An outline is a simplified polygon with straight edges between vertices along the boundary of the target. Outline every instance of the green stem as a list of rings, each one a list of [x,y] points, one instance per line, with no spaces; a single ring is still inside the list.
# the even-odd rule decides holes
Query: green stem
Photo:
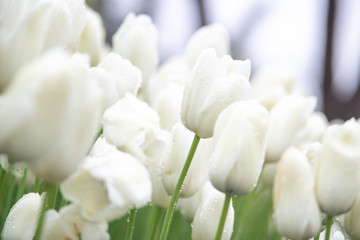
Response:
[[[326,219],[326,229],[325,240],[329,240],[330,238],[330,232],[333,221],[333,217],[329,215],[328,215]]]
[[[126,240],[131,240],[133,235],[134,225],[135,225],[135,221],[137,210],[138,209],[134,208],[130,210],[130,214],[128,219],[128,223],[126,236]]]
[[[319,240],[320,238],[320,231],[314,238],[314,240]]]
[[[220,219],[218,227],[216,234],[215,240],[220,240],[224,229],[226,218],[230,203],[231,197],[231,195],[230,194],[226,194],[224,203]]]
[[[27,168],[25,168],[23,174],[23,176],[21,180],[17,191],[16,198],[16,202],[23,196],[25,187],[25,184],[27,176],[27,170],[28,172]]]
[[[39,178],[37,176],[35,179],[34,187],[34,191],[35,193],[39,193],[40,189],[40,182],[41,182]]]
[[[188,171],[190,166],[197,147],[199,143],[200,139],[200,137],[199,136],[195,134],[191,147],[186,160],[182,171],[180,175],[173,193],[170,201],[168,209],[167,209],[161,232],[160,236],[160,240],[165,240],[168,234],[172,219],[179,196],[181,188],[183,184]]]
[[[156,228],[158,221],[159,221],[161,209],[157,206],[152,206],[151,211],[149,215],[148,224],[147,229],[145,235],[145,240],[149,240],[153,239],[154,232]]]

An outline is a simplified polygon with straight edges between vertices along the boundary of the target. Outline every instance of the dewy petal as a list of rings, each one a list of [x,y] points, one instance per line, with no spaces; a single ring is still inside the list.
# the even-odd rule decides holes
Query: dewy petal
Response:
[[[61,190],[66,198],[80,205],[86,218],[92,220],[103,220],[110,221],[120,217],[125,214],[130,209],[134,207],[139,207],[143,206],[149,202],[151,198],[151,181],[147,169],[132,156],[128,154],[118,151],[116,152],[111,152],[101,157],[91,157],[87,158],[79,170],[67,179],[61,186]]]
[[[72,204],[62,208],[59,213],[52,209],[47,211],[45,215],[43,230],[41,237],[41,239],[45,240],[49,239],[56,240],[71,239],[75,240],[80,240],[78,236],[81,235],[81,239],[94,240],[106,240],[111,239],[107,231],[108,225],[105,221],[100,222],[88,221],[81,216],[81,210],[79,206]]]
[[[289,148],[283,155],[280,161],[275,178],[273,191],[274,203],[274,217],[275,223],[281,235],[282,235],[295,240],[308,239],[314,236],[319,232],[321,225],[321,221],[320,210],[316,200],[314,186],[314,177],[309,163],[304,154],[297,149],[293,148]]]
[[[326,213],[332,215],[338,215],[347,212],[354,202],[360,187],[360,129],[354,118],[341,125],[331,125],[326,131],[321,141],[322,147],[319,154],[319,158],[316,164],[316,192],[320,207]]]
[[[345,229],[348,234],[354,239],[359,239],[360,237],[360,191],[357,196],[356,200],[352,206],[350,210],[350,211],[345,214]]]
[[[146,15],[140,15],[136,16],[130,12],[125,18],[122,24],[112,38],[113,48],[114,52],[131,61],[131,63],[139,68],[142,72],[143,84],[145,86],[153,71],[155,70],[159,60],[158,51],[158,39],[157,30],[150,17]]]
[[[215,239],[216,232],[218,227],[218,223],[222,210],[225,198],[225,194],[221,193],[212,186],[210,182],[207,182],[203,187],[201,191],[201,195],[199,205],[194,218],[192,225],[192,238],[195,240],[200,240]],[[231,201],[228,211],[222,236],[222,240],[230,239],[233,231],[234,217],[234,210]]]
[[[1,236],[1,238],[5,240],[18,239],[33,239],[36,231],[38,219],[40,213],[42,202],[42,196],[37,193],[28,193],[21,198],[11,209],[8,216],[7,216]]]
[[[251,87],[249,82],[250,66],[250,61],[233,61],[230,56],[225,56],[219,60],[214,49],[207,49],[202,52],[191,72],[190,78],[185,87],[181,111],[181,117],[182,121],[186,127],[198,135],[203,138],[208,138],[212,136],[215,123],[218,115],[222,110],[235,101],[251,97]]]

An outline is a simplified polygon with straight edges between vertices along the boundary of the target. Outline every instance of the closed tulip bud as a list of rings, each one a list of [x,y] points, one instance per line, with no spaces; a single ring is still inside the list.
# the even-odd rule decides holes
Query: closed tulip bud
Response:
[[[354,118],[341,125],[333,125],[328,128],[322,139],[322,147],[316,166],[316,193],[322,211],[332,216],[341,214],[347,212],[354,202],[360,187],[360,129]]]
[[[350,235],[353,240],[359,240],[360,238],[360,192],[359,192],[355,201],[350,210],[350,211],[345,214],[345,228],[346,232]]]
[[[314,236],[319,232],[321,225],[321,219],[320,210],[316,200],[314,189],[314,177],[309,163],[304,154],[295,148],[289,148],[284,153],[280,160],[277,172],[275,177],[273,193],[274,199],[274,216],[275,223],[280,234],[284,236],[295,240],[308,239]]]
[[[190,79],[186,84],[182,103],[181,114],[182,121],[186,127],[202,138],[207,138],[212,137],[215,123],[220,112],[233,102],[250,98],[251,94],[251,86],[249,82],[250,68],[250,60],[244,61],[234,60],[228,55],[221,58],[217,58],[215,50],[211,49],[207,49],[202,52],[191,72]]]
[[[132,154],[145,163],[146,161],[146,156],[144,153],[144,149],[155,139],[156,135],[160,128],[159,118],[156,112],[145,103],[129,93],[126,93],[125,97],[121,99],[116,103],[106,110],[103,116],[103,134],[107,141],[115,146],[122,151]]]
[[[49,239],[58,240],[71,239],[78,240],[82,239],[93,240],[106,240],[111,239],[107,231],[109,225],[104,221],[99,222],[93,221],[89,221],[83,218],[81,214],[80,206],[72,204],[62,208],[58,214],[54,209],[48,210],[45,214],[45,219],[41,236],[41,239],[45,240]]]
[[[291,73],[284,69],[280,69],[272,67],[264,67],[254,74],[252,81],[252,85],[254,94],[261,104],[265,106],[269,110],[282,98],[291,94],[296,91],[295,80],[295,76]]]
[[[132,94],[136,96],[141,84],[142,79],[140,70],[136,67],[132,65],[130,61],[126,59],[124,59],[119,55],[115,53],[110,53],[102,60],[98,67],[91,68],[92,76],[97,82],[103,91],[104,95],[106,98],[110,92],[111,99],[107,98],[106,108],[110,107],[113,104],[120,99],[124,97],[127,92]],[[104,74],[102,70],[106,70]]]
[[[295,143],[299,135],[306,125],[306,121],[314,109],[316,104],[316,100],[315,97],[310,97],[299,95],[294,94],[282,98],[277,102],[275,106],[271,109],[269,117],[268,140],[268,144],[266,152],[266,162],[274,162],[278,161],[285,150],[289,147]]]
[[[325,115],[321,112],[314,112],[307,118],[306,123],[304,130],[299,137],[297,141],[300,148],[305,148],[309,145],[316,141],[321,141],[321,139],[326,130],[329,125],[329,124]]]
[[[150,200],[152,191],[150,178],[147,169],[131,155],[119,151],[113,152],[112,151],[105,155],[100,157],[88,157],[74,174],[61,184],[61,190],[65,198],[81,206],[83,214],[87,219],[94,221],[110,221],[120,217],[127,213],[132,207],[141,207],[147,204]]]
[[[201,191],[198,191],[197,193],[192,196],[188,198],[181,198],[178,203],[177,208],[186,220],[190,223],[193,221],[195,215],[199,205],[201,196]]]
[[[192,239],[196,240],[200,240],[215,239],[217,229],[225,198],[225,194],[217,190],[212,186],[210,182],[207,182],[201,191],[200,201],[197,209],[195,215],[192,225]],[[224,228],[221,239],[226,240],[230,239],[233,231],[234,219],[234,210],[232,206],[232,201],[230,201],[229,209],[227,214],[225,223]]]
[[[157,30],[150,17],[146,15],[140,15],[136,16],[131,13],[127,15],[122,24],[112,38],[113,48],[114,52],[131,61],[131,63],[139,68],[142,73],[143,83],[144,87],[152,73],[156,68],[159,60],[158,51],[158,39]]]
[[[208,48],[213,48],[216,52],[217,56],[221,57],[225,55],[229,54],[230,46],[230,39],[229,34],[224,26],[220,24],[211,24],[213,25],[204,26],[197,30],[191,37],[187,43],[184,53],[184,57],[190,68],[194,66],[198,57],[202,51]]]
[[[1,235],[1,238],[5,240],[20,239],[33,239],[36,231],[39,215],[41,210],[42,200],[44,195],[40,196],[39,194],[35,193],[28,193],[18,200],[18,201],[11,209],[5,221]]]
[[[210,179],[215,188],[222,192],[235,195],[241,195],[249,193],[256,185],[261,172],[264,161],[266,142],[266,135],[268,124],[268,114],[267,109],[254,100],[239,101],[232,104],[226,108],[219,116],[215,126],[214,135],[214,148],[211,156],[209,160],[210,164],[209,171]]]
[[[84,1],[75,0],[57,1],[35,0],[23,0],[19,1],[6,1],[1,10],[6,14],[0,14],[2,16],[0,30],[0,91],[4,89],[9,83],[18,69],[24,64],[34,59],[50,49],[56,47],[61,47],[73,51],[76,49],[80,40],[80,36],[84,28],[86,19]]]
[[[86,6],[86,23],[84,29],[81,34],[80,39],[78,51],[89,54],[91,61],[91,65],[94,66],[98,64],[101,60],[102,56],[105,52],[105,31],[100,14],[90,8]]]
[[[181,124],[177,122],[174,126],[171,132],[172,135],[164,151],[162,159],[162,182],[169,195],[173,194],[176,185],[184,164],[193,139],[193,134],[189,131]],[[201,141],[195,154],[184,182],[180,193],[180,197],[188,197],[192,196],[200,189],[207,179],[208,175],[208,158],[211,151],[211,139]]]
[[[45,180],[53,182],[61,181],[71,174],[88,152],[95,136],[100,126],[100,120],[102,112],[102,95],[96,84],[88,80],[88,69],[79,59],[73,58],[61,51],[51,51],[43,57],[24,66],[19,70],[12,83],[3,95],[4,107],[0,109],[0,123],[3,127],[0,131],[0,152],[6,153],[11,161],[26,161],[34,173]]]

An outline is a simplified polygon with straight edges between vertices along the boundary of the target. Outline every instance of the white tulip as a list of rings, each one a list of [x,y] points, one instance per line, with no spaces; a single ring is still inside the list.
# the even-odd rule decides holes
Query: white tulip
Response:
[[[316,166],[316,193],[322,211],[332,216],[341,214],[347,212],[355,200],[360,188],[360,129],[354,118],[341,125],[333,125],[328,128],[322,139],[322,148]]]
[[[248,193],[253,190],[257,183],[263,166],[265,154],[266,140],[266,135],[268,124],[268,114],[267,109],[254,100],[239,101],[232,104],[223,110],[219,116],[215,125],[214,136],[214,148],[211,156],[209,160],[209,171],[210,179],[215,188],[222,192],[235,195],[243,195]]]
[[[105,30],[102,21],[101,16],[96,12],[89,7],[86,6],[86,24],[81,34],[80,39],[78,51],[85,53],[88,53],[91,58],[91,65],[94,66],[100,62],[101,58],[105,51]]]
[[[91,68],[91,72],[93,73],[93,78],[97,81],[104,93],[104,96],[110,95],[107,100],[106,108],[110,107],[113,104],[118,100],[124,97],[127,92],[128,92],[136,96],[137,93],[141,84],[142,79],[140,70],[137,67],[133,66],[129,60],[124,59],[119,55],[115,53],[110,53],[102,60],[98,67]],[[105,70],[105,74],[102,70]]]
[[[162,182],[169,195],[172,195],[184,165],[193,140],[194,134],[185,128],[181,123],[176,123],[171,132],[171,138],[166,146],[162,160],[162,168],[161,166],[162,174]],[[211,139],[200,141],[187,174],[180,192],[180,197],[189,197],[194,195],[202,186],[208,178],[208,158],[211,152]]]
[[[189,40],[184,51],[184,57],[189,66],[189,67],[193,67],[198,57],[202,51],[208,48],[213,48],[216,52],[217,56],[221,57],[225,55],[229,54],[230,46],[230,38],[229,34],[224,26],[220,24],[213,24],[211,25],[203,26],[194,33]]]
[[[295,92],[296,91],[295,80],[295,76],[291,73],[285,70],[272,67],[263,67],[259,71],[255,73],[251,81],[255,97],[259,100],[259,102],[265,106],[269,110],[282,98]]]
[[[321,225],[321,219],[320,210],[316,200],[314,189],[314,177],[309,163],[304,154],[295,148],[291,147],[285,151],[281,158],[275,178],[273,195],[274,197],[274,216],[275,223],[280,234],[288,238],[295,239],[309,239],[319,232]]]
[[[16,203],[11,209],[8,215],[4,224],[2,233],[1,234],[1,238],[4,240],[27,239],[32,239],[35,235],[36,230],[39,216],[41,210],[42,202],[44,195],[41,196],[37,193],[29,193],[20,198]]]
[[[300,143],[298,144],[301,148],[305,148],[309,145],[316,141],[321,141],[321,139],[326,130],[329,125],[328,121],[324,113],[320,112],[313,112],[308,117],[303,131],[299,137],[300,138],[296,141]]]
[[[145,167],[129,154],[118,151],[112,152],[100,157],[88,157],[74,174],[61,184],[61,190],[64,197],[81,206],[85,218],[94,221],[110,221],[125,215],[132,207],[141,207],[147,204],[151,198],[151,184],[149,174]]]
[[[207,182],[201,191],[201,195],[199,205],[194,218],[192,225],[192,239],[196,240],[200,240],[215,239],[216,233],[220,219],[225,198],[225,194],[216,190],[211,184],[212,183]],[[234,210],[232,206],[232,200],[230,203],[225,223],[224,228],[221,239],[223,240],[230,239],[233,231],[234,217]]]
[[[15,77],[12,83],[3,94],[4,107],[0,109],[0,124],[3,126],[0,131],[0,152],[8,154],[11,161],[26,161],[37,175],[48,181],[60,181],[68,176],[86,155],[100,126],[100,119],[102,112],[102,95],[94,82],[88,81],[88,70],[85,65],[76,58],[72,58],[61,51],[52,51],[39,59],[23,66]]]
[[[113,50],[114,52],[131,61],[133,65],[137,66],[142,71],[143,85],[145,86],[152,73],[156,68],[159,60],[158,51],[158,39],[157,30],[150,17],[146,15],[140,15],[136,16],[131,13],[127,15],[122,24],[112,38]]]
[[[314,109],[316,104],[316,98],[310,96],[308,97],[300,95],[293,94],[282,98],[274,105],[270,112],[269,118],[268,139],[268,144],[266,152],[266,161],[271,162],[275,162],[279,160],[283,152],[290,146],[294,144],[302,130],[305,128],[306,121]]]
[[[18,69],[25,63],[32,60],[51,48],[58,47],[62,47],[74,51],[77,47],[80,40],[80,36],[84,28],[86,19],[84,1],[74,0],[56,0],[52,1],[44,0],[22,0],[18,1],[10,0],[3,7],[1,16],[0,27],[0,91],[4,89],[9,83]]]
[[[82,239],[93,240],[106,240],[111,239],[107,231],[108,225],[105,221],[101,222],[88,221],[81,216],[81,211],[79,206],[72,204],[62,208],[59,213],[52,209],[47,211],[45,215],[44,223],[42,232],[41,237],[42,240],[46,240],[50,239],[55,240],[62,240],[67,239],[78,240]]]
[[[350,211],[345,214],[345,229],[348,234],[352,237],[352,239],[356,240],[360,239],[360,192],[359,192],[355,201],[350,210]]]
[[[186,127],[202,138],[207,138],[212,137],[215,123],[220,112],[233,102],[250,98],[251,94],[251,86],[249,82],[250,68],[250,61],[233,60],[229,55],[227,55],[219,59],[214,49],[207,49],[202,52],[191,72],[190,80],[186,83],[182,104],[181,113],[182,121]]]
[[[189,223],[193,222],[194,216],[195,218],[196,211],[198,208],[201,196],[201,191],[198,191],[197,193],[192,196],[188,198],[183,198],[179,199],[177,206],[177,208],[183,216]]]
[[[125,96],[116,103],[106,110],[103,116],[103,135],[110,144],[117,146],[120,150],[131,153],[143,162],[147,159],[144,153],[144,149],[156,138],[156,135],[160,128],[159,118],[156,112],[145,103],[127,92]]]

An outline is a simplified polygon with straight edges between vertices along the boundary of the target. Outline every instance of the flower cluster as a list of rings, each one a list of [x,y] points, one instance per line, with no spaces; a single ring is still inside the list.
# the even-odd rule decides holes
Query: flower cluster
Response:
[[[264,68],[251,75],[250,60],[234,60],[229,54],[230,44],[229,35],[222,25],[217,24],[201,27],[189,40],[182,55],[171,57],[159,66],[157,29],[149,16],[129,14],[113,37],[111,47],[104,42],[105,33],[100,16],[80,0],[45,0],[17,1],[9,0],[0,7],[0,207],[1,239],[110,239],[109,223],[130,215],[127,236],[131,238],[136,211],[149,206],[167,210],[159,238],[166,239],[176,208],[192,228],[191,235],[193,239],[230,239],[242,213],[236,208],[239,197],[268,191],[273,200],[273,217],[267,222],[269,230],[273,223],[279,236],[294,239],[308,239],[319,236],[326,219],[325,239],[329,239],[332,222],[342,231],[333,232],[333,240],[350,236],[354,239],[360,239],[360,125],[354,118],[342,123],[329,123],[323,113],[315,111],[317,99],[296,85],[296,77],[284,70]],[[146,238],[151,239],[157,234],[151,229]],[[241,203],[242,211],[248,205]]]

